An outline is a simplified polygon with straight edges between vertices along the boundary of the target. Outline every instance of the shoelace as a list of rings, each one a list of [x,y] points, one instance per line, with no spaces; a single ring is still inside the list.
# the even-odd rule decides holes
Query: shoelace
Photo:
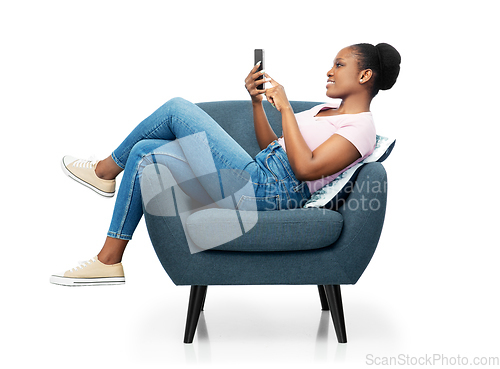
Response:
[[[94,157],[89,158],[91,159],[79,159],[74,162],[73,163],[72,165],[76,167],[85,168],[91,168],[95,167],[98,162]]]
[[[79,261],[79,265],[75,267],[70,269],[71,272],[75,271],[79,269],[82,269],[87,266],[96,261],[96,257],[95,257],[91,259],[86,261]]]

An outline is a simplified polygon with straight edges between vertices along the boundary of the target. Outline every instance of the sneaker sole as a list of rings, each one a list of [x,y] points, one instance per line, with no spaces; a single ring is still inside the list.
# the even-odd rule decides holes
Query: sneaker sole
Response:
[[[117,277],[95,278],[71,278],[56,276],[51,276],[50,283],[59,285],[76,287],[77,286],[88,286],[111,285],[118,285],[125,284],[125,277]]]
[[[64,163],[63,159],[61,162],[61,166],[64,173],[71,178],[81,184],[87,187],[104,197],[112,197],[114,196],[114,192],[108,193],[110,192],[105,192],[101,190],[87,182],[84,181],[70,172],[64,164]]]

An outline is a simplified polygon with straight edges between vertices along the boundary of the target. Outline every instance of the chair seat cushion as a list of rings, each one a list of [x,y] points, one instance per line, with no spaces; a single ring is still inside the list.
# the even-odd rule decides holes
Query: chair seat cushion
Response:
[[[274,211],[242,211],[214,208],[199,211],[190,215],[186,221],[187,232],[192,241],[201,249],[210,249],[216,251],[231,251],[260,252],[283,251],[299,251],[315,249],[326,247],[334,243],[338,238],[341,232],[343,224],[343,218],[341,214],[335,211],[317,208]]]

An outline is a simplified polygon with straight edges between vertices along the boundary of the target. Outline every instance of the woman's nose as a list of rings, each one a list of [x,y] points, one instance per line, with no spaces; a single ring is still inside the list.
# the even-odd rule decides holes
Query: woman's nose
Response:
[[[327,73],[327,77],[333,76],[334,74],[334,68],[330,69]]]

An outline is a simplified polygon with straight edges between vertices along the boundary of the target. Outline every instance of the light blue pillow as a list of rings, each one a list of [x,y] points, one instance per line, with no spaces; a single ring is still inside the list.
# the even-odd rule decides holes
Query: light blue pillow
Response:
[[[356,178],[360,168],[366,163],[375,162],[381,162],[387,158],[393,149],[396,140],[377,135],[376,140],[375,148],[372,154],[344,172],[337,176],[334,180],[313,193],[311,197],[304,206],[304,208],[319,207],[324,207],[336,209],[342,198],[346,198],[353,187],[352,183]],[[350,191],[346,191],[348,187]]]

